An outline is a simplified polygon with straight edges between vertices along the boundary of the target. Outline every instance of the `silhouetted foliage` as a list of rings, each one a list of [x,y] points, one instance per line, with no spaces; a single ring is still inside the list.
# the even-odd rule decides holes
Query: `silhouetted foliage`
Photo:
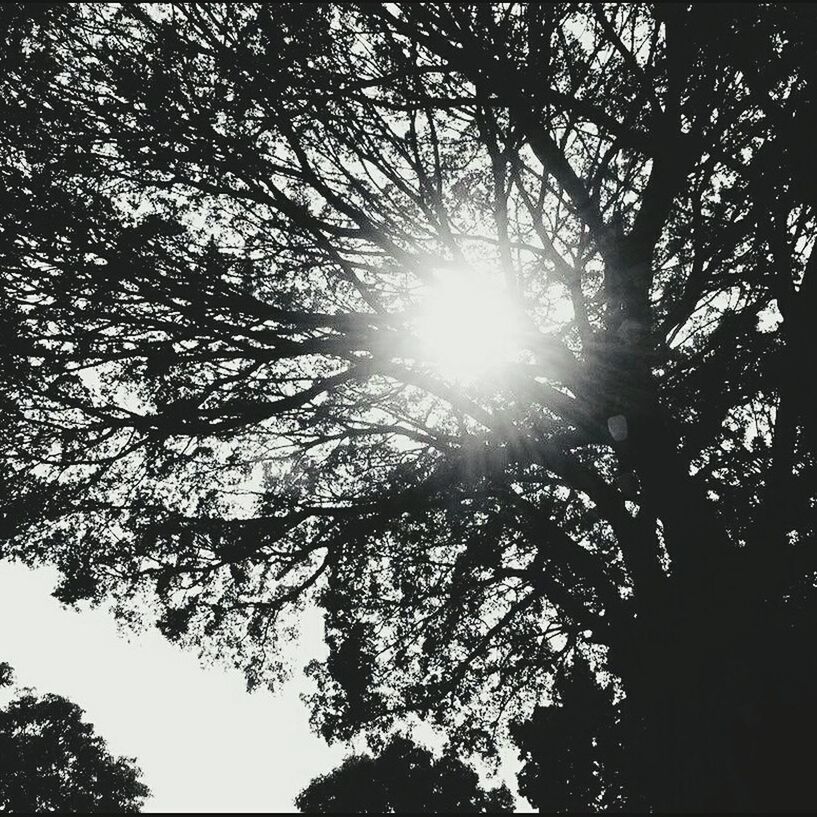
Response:
[[[620,775],[631,806],[665,810],[806,809],[815,807],[809,750],[817,730],[814,582],[817,427],[810,394],[817,273],[814,152],[809,124],[815,107],[817,13],[801,4],[277,4],[5,4],[1,10],[0,259],[2,266],[2,549],[14,558],[58,565],[64,602],[112,597],[124,617],[137,617],[148,593],[166,636],[242,667],[250,686],[273,683],[285,671],[279,651],[305,603],[324,607],[329,657],[313,664],[315,725],[329,738],[385,732],[409,712],[445,727],[458,751],[492,751],[510,723],[542,718],[552,674],[576,652],[589,654],[620,689],[627,762]],[[450,375],[419,328],[439,275],[453,268],[474,284],[489,278],[515,313],[515,354],[470,379]]]
[[[548,706],[538,705],[529,719],[512,725],[511,732],[523,765],[518,777],[520,792],[530,804],[544,813],[582,813],[616,810],[625,805],[621,788],[622,769],[626,763],[624,755],[626,744],[611,690],[602,688],[582,657],[576,657],[571,666],[557,676],[556,695],[557,701]]]
[[[438,759],[428,750],[400,736],[391,739],[377,756],[351,755],[336,769],[315,779],[296,797],[296,806],[303,813],[504,813],[514,812],[514,798],[505,786],[484,790],[475,771],[449,753]]]
[[[83,720],[83,711],[65,698],[50,694],[39,696],[24,692],[0,709],[0,811],[7,813],[34,813],[49,812],[72,813],[121,813],[138,812],[149,791],[140,780],[140,772],[131,759],[113,757],[108,751],[104,740],[95,734],[92,726]]]

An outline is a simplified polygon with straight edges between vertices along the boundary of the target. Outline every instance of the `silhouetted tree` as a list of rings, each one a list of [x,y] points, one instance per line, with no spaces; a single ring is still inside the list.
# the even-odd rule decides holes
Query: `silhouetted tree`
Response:
[[[602,687],[583,658],[577,656],[565,671],[558,674],[555,690],[556,701],[548,705],[537,706],[530,718],[512,725],[511,732],[523,764],[519,774],[520,793],[535,807],[544,813],[582,813],[616,810],[626,805],[621,787],[627,744],[611,690]],[[631,798],[630,806],[639,802]]]
[[[814,110],[817,14],[800,4],[277,4],[7,4],[3,9],[0,247],[3,295],[3,411],[12,418],[2,446],[4,552],[61,567],[63,601],[113,596],[126,616],[148,589],[155,594],[165,634],[244,667],[250,685],[273,682],[283,669],[277,648],[305,602],[325,609],[329,658],[313,665],[315,724],[329,737],[384,730],[409,711],[438,721],[462,750],[489,750],[510,720],[525,720],[546,698],[550,675],[574,649],[591,649],[622,690],[628,744],[625,788],[653,810],[814,808],[809,748],[817,731],[815,627],[815,426],[809,386],[815,360],[811,321],[817,297],[814,152],[807,123]],[[451,377],[418,329],[436,272],[452,268],[500,286],[516,317],[515,356],[474,378]]]
[[[391,738],[378,756],[352,755],[334,770],[313,780],[296,798],[296,806],[302,813],[482,813],[509,813],[514,811],[514,800],[506,786],[486,790],[481,787],[477,773],[449,752],[438,759],[429,751],[400,736]]]
[[[83,711],[65,698],[51,694],[38,696],[25,692],[0,709],[0,811],[7,813],[37,813],[54,811],[64,813],[120,813],[137,812],[150,792],[140,780],[140,772],[131,759],[113,757],[108,751],[104,740],[95,734],[91,725],[83,721]],[[9,665],[1,663],[0,672],[7,686],[11,679]]]

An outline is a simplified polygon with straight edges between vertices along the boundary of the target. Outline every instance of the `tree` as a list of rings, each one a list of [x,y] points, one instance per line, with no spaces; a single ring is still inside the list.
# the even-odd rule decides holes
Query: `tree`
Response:
[[[0,811],[12,813],[37,813],[47,811],[89,813],[120,813],[137,812],[150,792],[140,780],[140,772],[131,759],[113,757],[108,751],[104,740],[95,734],[92,726],[82,720],[83,711],[64,697],[50,694],[38,697],[24,692],[0,710]],[[10,681],[10,670],[7,664],[0,664],[0,670],[7,686]]]
[[[557,702],[546,706],[537,706],[530,718],[512,725],[511,731],[523,762],[519,777],[520,793],[542,813],[588,813],[620,810],[627,802],[621,789],[627,742],[620,720],[620,714],[609,689],[602,688],[585,659],[576,655],[571,666],[557,676],[556,692]],[[632,792],[629,805],[642,805]]]
[[[250,685],[270,683],[284,670],[278,649],[306,602],[325,608],[329,657],[313,666],[315,724],[329,737],[383,731],[409,712],[436,720],[463,751],[491,750],[509,721],[527,718],[546,697],[551,675],[577,650],[593,650],[622,691],[628,738],[627,788],[655,810],[807,809],[814,806],[807,748],[817,728],[813,698],[815,428],[806,373],[814,369],[814,156],[805,124],[814,106],[816,14],[805,5],[354,4],[5,6],[2,245],[7,353],[27,362],[0,370],[13,398],[14,432],[3,445],[5,552],[60,566],[64,601],[113,596],[125,616],[150,591],[166,635],[243,667]],[[463,340],[422,330],[442,278],[453,274],[470,294],[486,278],[498,294],[469,341],[484,357],[476,377],[450,371],[439,348]],[[513,331],[502,342],[490,331],[502,312]]]
[[[482,789],[477,773],[448,752],[438,760],[427,750],[402,737],[392,737],[378,756],[350,755],[338,768],[313,780],[296,798],[296,806],[302,813],[482,813],[509,813],[514,811],[514,800],[505,785],[487,791]]]

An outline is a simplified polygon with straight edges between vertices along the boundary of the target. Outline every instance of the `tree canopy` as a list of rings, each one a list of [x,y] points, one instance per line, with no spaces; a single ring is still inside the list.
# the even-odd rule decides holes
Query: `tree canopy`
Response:
[[[615,704],[611,688],[601,686],[587,662],[578,655],[567,669],[558,676],[553,703],[537,706],[530,717],[510,726],[522,763],[518,778],[520,794],[542,813],[577,813],[608,812],[645,805],[636,792],[624,792],[622,788],[630,746],[620,707]]]
[[[24,691],[0,709],[0,811],[7,813],[39,813],[44,812],[77,813],[130,813],[140,811],[143,802],[150,792],[140,780],[140,772],[132,759],[114,757],[109,753],[105,741],[94,733],[93,727],[83,720],[84,711],[63,697],[51,694],[40,696]],[[11,684],[11,672],[8,664],[0,664],[0,687]]]
[[[491,751],[510,721],[531,717],[570,655],[584,655],[619,688],[631,734],[630,788],[655,809],[796,808],[814,804],[805,750],[817,727],[808,681],[814,671],[815,424],[807,374],[815,370],[811,325],[817,282],[814,246],[815,158],[808,125],[814,108],[816,15],[806,4],[275,4],[6,4],[3,8],[0,248],[2,267],[2,553],[60,566],[62,600],[114,598],[126,618],[150,606],[167,636],[243,668],[250,686],[272,683],[286,670],[280,651],[305,603],[324,608],[329,658],[313,665],[315,725],[329,738],[382,731],[411,712],[441,724],[462,751]],[[465,334],[482,357],[476,373],[443,364]],[[472,293],[485,284],[495,307],[466,333]],[[428,314],[445,304],[455,334],[427,333]],[[453,275],[461,301],[441,298],[439,285]],[[492,334],[502,315],[508,336]]]
[[[505,785],[487,791],[481,787],[477,773],[449,752],[438,759],[428,750],[403,737],[397,736],[390,739],[377,756],[351,755],[337,768],[313,780],[296,798],[296,805],[302,813],[482,813],[509,813],[514,811],[514,800]]]

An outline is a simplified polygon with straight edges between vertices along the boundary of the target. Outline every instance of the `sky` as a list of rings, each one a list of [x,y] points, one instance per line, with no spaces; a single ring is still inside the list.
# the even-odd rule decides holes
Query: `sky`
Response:
[[[294,796],[316,775],[338,765],[344,754],[343,746],[329,747],[309,730],[308,711],[298,695],[307,685],[301,670],[276,693],[260,691],[248,695],[241,673],[218,667],[202,668],[196,655],[170,644],[156,630],[126,637],[105,609],[75,611],[64,607],[49,594],[56,583],[56,571],[0,562],[0,659],[13,665],[17,685],[62,695],[82,707],[113,754],[135,757],[153,794],[143,809],[148,812],[255,812],[292,811]],[[304,622],[304,638],[291,657],[299,668],[323,651],[319,617],[315,615]]]

